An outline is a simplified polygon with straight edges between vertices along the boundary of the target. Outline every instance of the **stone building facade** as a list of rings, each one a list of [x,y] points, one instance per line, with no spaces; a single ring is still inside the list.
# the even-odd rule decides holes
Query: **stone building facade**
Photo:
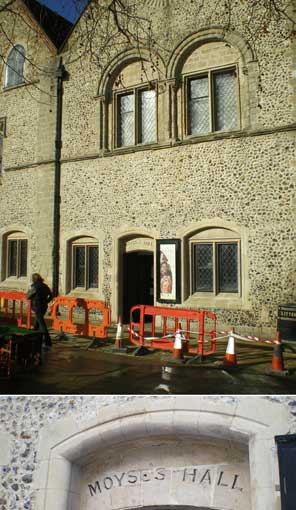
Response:
[[[245,2],[233,2],[231,27],[226,31],[227,14],[220,2],[213,11],[213,2],[206,0],[200,13],[197,2],[172,1],[138,2],[143,17],[150,18],[157,43],[157,56],[144,49],[110,49],[103,72],[88,55],[78,59],[80,31],[87,22],[86,9],[63,47],[57,52],[44,35],[38,47],[45,67],[56,66],[61,56],[68,74],[63,86],[60,222],[59,292],[63,295],[83,296],[106,300],[111,305],[113,321],[122,313],[127,320],[131,304],[166,302],[170,305],[215,310],[221,326],[240,326],[247,332],[270,335],[274,333],[278,305],[296,301],[295,190],[295,40],[282,38],[285,26],[274,23],[269,31],[259,31],[252,46],[247,30],[247,13]],[[41,72],[33,100],[31,84],[5,89],[5,65],[1,73],[0,118],[5,119],[1,184],[1,288],[27,288],[31,271],[41,272],[50,283],[52,278],[55,98],[56,79],[52,73]],[[21,251],[21,239],[27,239],[27,274],[9,275],[9,239]],[[164,261],[169,267],[167,276],[174,279],[162,293],[159,267]],[[25,45],[21,25],[15,32],[14,42]],[[100,47],[100,33],[94,33],[92,45]],[[255,12],[253,21],[255,28],[261,12]],[[181,296],[176,296],[178,280]]]
[[[35,396],[1,396],[0,401],[0,470],[1,474],[0,503],[2,510],[42,510],[54,506],[57,510],[105,508],[112,510],[126,508],[195,508],[199,510],[281,510],[280,500],[278,458],[275,436],[296,433],[295,402],[292,397],[232,396],[225,397],[197,396],[51,396],[45,398]]]

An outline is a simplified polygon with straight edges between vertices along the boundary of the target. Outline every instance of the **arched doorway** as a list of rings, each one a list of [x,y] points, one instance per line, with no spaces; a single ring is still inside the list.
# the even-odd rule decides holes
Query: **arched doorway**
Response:
[[[260,397],[254,397],[255,403],[251,405],[248,397],[240,398],[238,402],[223,400],[217,402],[205,397],[183,395],[151,400],[136,399],[121,406],[115,405],[101,408],[100,415],[78,423],[72,416],[61,419],[53,429],[51,424],[42,433],[38,455],[40,465],[36,485],[38,496],[36,510],[45,510],[54,506],[56,510],[96,510],[100,507],[106,510],[121,510],[125,508],[161,509],[210,510],[279,510],[279,496],[274,491],[277,463],[274,453],[274,436],[286,429],[289,420],[288,410],[279,404],[275,411],[273,404]]]
[[[154,301],[154,272],[153,253],[139,250],[131,252],[124,253],[123,258],[123,323],[129,323],[130,313],[131,307],[138,304],[142,304],[153,305]],[[139,320],[135,316],[134,320]]]
[[[130,310],[132,306],[139,304],[154,305],[154,242],[152,238],[136,235],[125,237],[121,242],[121,260],[119,264],[121,268],[121,287],[119,295],[121,296],[119,306],[125,324],[129,323],[130,319]],[[137,321],[137,316],[133,318]]]

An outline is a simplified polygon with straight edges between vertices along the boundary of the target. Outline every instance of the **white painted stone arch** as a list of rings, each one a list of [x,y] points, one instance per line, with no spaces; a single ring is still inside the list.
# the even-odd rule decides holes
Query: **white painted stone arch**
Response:
[[[275,490],[277,479],[277,465],[274,444],[274,436],[288,432],[288,412],[286,407],[279,403],[273,403],[262,397],[228,397],[224,398],[201,396],[164,396],[136,398],[124,404],[101,407],[98,416],[90,420],[76,421],[74,416],[62,419],[57,423],[44,429],[40,437],[38,455],[39,466],[35,484],[36,498],[36,510],[82,510],[80,488],[82,472],[91,461],[100,464],[103,455],[111,455],[119,446],[127,452],[131,444],[162,438],[178,438],[179,442],[187,440],[218,440],[230,448],[235,444],[240,444],[248,448],[250,473],[250,510],[280,510],[279,494]],[[112,508],[131,508],[156,507],[155,503],[149,504],[151,497],[144,497],[144,490],[142,500],[117,502]],[[166,496],[166,504],[159,495],[159,505],[167,507],[183,505],[176,495],[173,499]],[[206,508],[224,510],[224,507],[207,505]],[[100,508],[105,508],[101,501]],[[117,457],[119,462],[123,457]]]

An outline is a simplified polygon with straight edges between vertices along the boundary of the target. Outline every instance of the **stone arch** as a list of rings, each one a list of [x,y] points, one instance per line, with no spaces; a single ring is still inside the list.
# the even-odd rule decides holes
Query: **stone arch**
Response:
[[[186,122],[184,112],[181,116],[182,109],[180,103],[182,96],[182,104],[186,99],[186,94],[184,88],[183,66],[190,57],[193,52],[206,44],[223,42],[237,52],[238,56],[233,63],[238,72],[237,89],[238,115],[240,129],[247,129],[251,124],[256,124],[257,113],[257,92],[258,68],[253,51],[247,41],[236,32],[229,32],[219,26],[215,26],[202,29],[195,33],[191,34],[178,44],[173,51],[168,64],[167,71],[167,79],[176,85],[178,107],[180,111],[178,122],[183,128],[183,136],[188,129]],[[179,137],[182,131],[179,127]],[[181,88],[182,94],[179,93]]]
[[[32,272],[31,249],[33,238],[33,233],[32,229],[20,223],[8,225],[0,229],[0,267],[1,281],[5,280],[5,273],[6,275],[5,266],[6,251],[5,248],[6,240],[9,235],[10,234],[19,232],[25,235],[28,241],[27,258],[27,277],[24,283],[25,287]]]
[[[191,34],[180,43],[176,47],[173,51],[168,64],[167,73],[167,77],[170,79],[174,79],[178,73],[184,61],[192,51],[204,43],[218,41],[222,41],[236,47],[240,51],[244,66],[245,66],[254,61],[254,53],[249,45],[238,33],[225,31],[222,27],[216,26],[218,27],[211,27],[205,28],[195,33]]]
[[[105,68],[99,81],[98,88],[98,96],[106,96],[109,89],[115,78],[120,72],[123,68],[132,63],[138,61],[150,61],[151,57],[158,59],[159,63],[159,70],[162,75],[165,73],[164,68],[164,64],[162,58],[158,54],[154,56],[151,52],[144,48],[139,48],[138,50],[134,49],[129,50],[121,53],[116,56]]]
[[[104,452],[110,455],[110,449],[120,445],[127,453],[130,445],[150,440],[158,441],[162,438],[178,438],[178,440],[218,440],[230,448],[236,443],[243,445],[248,451],[250,471],[250,492],[251,496],[248,506],[248,510],[258,510],[263,508],[278,509],[279,496],[274,491],[274,485],[277,480],[277,463],[274,453],[274,435],[286,433],[288,426],[288,409],[279,403],[272,402],[263,397],[253,397],[251,404],[249,397],[228,397],[182,396],[151,398],[153,397],[134,398],[122,405],[114,405],[102,407],[98,416],[89,420],[75,420],[74,416],[62,419],[58,423],[43,430],[39,440],[39,449],[38,453],[39,471],[35,484],[37,495],[37,510],[49,510],[53,503],[56,510],[80,509],[84,506],[79,503],[81,492],[82,470],[91,462],[100,460]],[[154,506],[149,496],[142,504],[126,505],[130,508],[137,507]],[[167,501],[163,506],[179,505],[180,500],[177,496],[175,500]],[[200,504],[201,508],[220,509],[221,505],[208,505]],[[124,506],[117,501],[115,507],[120,508]],[[186,497],[184,503],[186,507]]]
[[[120,284],[122,277],[122,267],[121,260],[125,242],[131,240],[139,238],[146,238],[147,240],[151,240],[152,248],[148,250],[155,252],[155,239],[160,236],[158,231],[144,228],[131,228],[123,227],[114,233],[113,239],[112,262],[112,280],[111,285],[113,290],[112,299],[112,320],[117,321],[120,308],[121,293],[122,291]]]
[[[249,280],[248,276],[249,268],[248,245],[249,233],[247,228],[237,223],[224,220],[220,218],[214,218],[192,223],[177,230],[177,234],[182,240],[182,257],[184,262],[182,266],[182,279],[184,283],[183,292],[185,301],[188,297],[190,302],[189,281],[189,259],[190,255],[188,246],[190,237],[195,233],[213,229],[220,229],[234,233],[236,233],[240,241],[241,257],[241,282],[242,280],[241,296],[239,303],[242,308],[247,309],[249,308]],[[226,307],[227,303],[224,304]]]
[[[89,237],[94,239],[98,242],[99,246],[99,288],[97,292],[97,298],[102,298],[102,282],[103,272],[104,252],[103,248],[104,236],[103,232],[101,230],[89,229],[83,228],[85,229],[77,229],[70,231],[62,232],[61,237],[61,268],[62,290],[65,294],[70,292],[69,273],[69,263],[70,251],[72,243],[76,239]]]

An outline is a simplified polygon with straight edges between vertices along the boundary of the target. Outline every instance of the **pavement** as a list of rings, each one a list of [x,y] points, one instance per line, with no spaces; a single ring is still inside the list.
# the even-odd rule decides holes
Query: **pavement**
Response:
[[[145,356],[135,356],[136,346],[129,345],[128,352],[113,352],[115,334],[111,333],[109,338],[102,340],[70,336],[63,339],[55,337],[56,333],[50,332],[54,340],[52,349],[42,354],[42,366],[26,369],[15,366],[13,377],[0,379],[0,394],[7,394],[212,394],[296,394],[296,343],[291,342],[284,345],[284,364],[289,373],[271,372],[271,364],[273,347],[268,344],[245,343],[236,340],[237,367],[222,367],[226,347],[226,340],[219,341],[215,354],[206,357],[202,360],[191,355],[185,355],[185,359],[179,362],[175,361],[170,352],[150,349]],[[124,344],[128,345],[127,334],[125,332]]]

